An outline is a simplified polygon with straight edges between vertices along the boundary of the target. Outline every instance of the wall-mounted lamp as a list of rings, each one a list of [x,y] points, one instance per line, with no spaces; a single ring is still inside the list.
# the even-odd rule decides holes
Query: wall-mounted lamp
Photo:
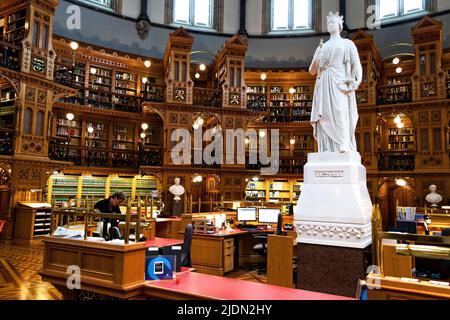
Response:
[[[392,62],[394,65],[398,65],[400,62],[400,58],[396,57],[392,60]]]
[[[67,120],[72,121],[73,121],[75,117],[73,113],[67,113],[66,116]]]
[[[150,68],[152,64],[150,60],[146,60],[144,63],[144,65],[148,70]]]
[[[401,187],[405,187],[407,184],[406,180],[402,179],[397,179],[396,182],[397,186]]]
[[[296,93],[296,89],[292,87],[292,88],[289,89],[290,94],[295,94]]]
[[[199,68],[201,72],[202,71],[205,71],[206,69],[206,65],[204,64],[200,64]]]
[[[94,75],[97,73],[97,69],[94,67],[93,66],[90,70],[90,72],[93,76]]]
[[[264,81],[267,79],[267,75],[264,73],[262,73],[261,76],[261,80]]]
[[[396,70],[397,75],[398,74],[402,73],[403,69],[400,67],[399,66]]]
[[[142,130],[146,131],[149,127],[150,126],[146,123],[143,123],[141,126]]]
[[[70,41],[70,46],[73,51],[74,51],[78,50],[79,46],[79,44],[77,42],[73,41],[71,43]]]

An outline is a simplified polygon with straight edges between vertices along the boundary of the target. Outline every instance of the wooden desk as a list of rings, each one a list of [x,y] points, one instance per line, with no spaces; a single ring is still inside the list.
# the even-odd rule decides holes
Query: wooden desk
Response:
[[[214,234],[207,235],[199,234],[194,234],[191,251],[191,255],[192,267],[196,269],[199,272],[214,275],[222,276],[226,273],[234,269],[239,256],[239,250],[235,248],[235,238],[247,233],[249,232],[238,230],[231,231],[224,231]]]
[[[239,266],[240,252],[244,249],[242,237],[260,234],[272,234],[277,230],[273,229],[263,229],[255,231],[247,231],[238,229],[234,229],[230,231],[223,231],[213,234],[194,234],[191,252],[191,258],[193,267],[199,272],[214,275],[222,276],[226,273],[238,268]]]
[[[181,218],[157,218],[156,221],[156,229],[155,233],[156,237],[163,238],[170,238],[174,239],[175,238],[179,239],[180,238],[180,234]]]
[[[181,300],[188,299],[219,300],[257,300],[261,301],[266,300],[354,300],[349,298],[307,291],[292,289],[240,280],[220,277],[191,272],[188,272],[177,275],[176,279],[170,280],[151,281],[145,284],[145,296],[157,299]]]
[[[183,245],[184,241],[179,239],[163,238],[154,238],[156,239],[146,241],[146,246],[147,248],[152,247],[158,247],[158,248],[174,246]]]

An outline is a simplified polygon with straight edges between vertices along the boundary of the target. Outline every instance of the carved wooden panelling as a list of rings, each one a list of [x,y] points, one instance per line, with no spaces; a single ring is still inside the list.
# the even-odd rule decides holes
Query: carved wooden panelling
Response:
[[[170,116],[170,123],[174,124],[178,124],[178,114],[174,113],[171,113]]]
[[[45,105],[47,101],[46,102],[47,98],[47,93],[44,91],[39,90],[38,93],[38,102],[39,104],[43,104]]]
[[[27,87],[26,94],[26,101],[35,102],[36,93],[36,89]]]
[[[180,124],[184,124],[184,125],[188,124],[188,115],[186,114],[180,114]]]
[[[419,112],[419,123],[428,123],[429,121],[429,113],[426,111],[422,111],[424,112]]]

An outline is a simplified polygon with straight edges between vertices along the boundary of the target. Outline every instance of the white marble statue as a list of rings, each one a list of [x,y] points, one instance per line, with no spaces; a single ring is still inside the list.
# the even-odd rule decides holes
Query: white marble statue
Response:
[[[171,192],[174,196],[174,201],[181,201],[181,198],[180,198],[185,192],[185,191],[184,187],[180,185],[181,180],[179,179],[181,178],[175,178],[174,181],[175,184],[169,188],[169,192]]]
[[[431,185],[429,186],[430,194],[427,195],[425,200],[429,203],[430,203],[432,207],[436,208],[441,201],[442,203],[443,197],[435,191],[437,191],[437,186],[435,185]]]
[[[310,69],[310,73],[317,76],[313,102],[311,121],[314,128],[314,136],[318,143],[319,153],[326,152],[357,152],[355,132],[358,119],[358,115],[355,91],[359,88],[362,80],[363,72],[357,48],[351,40],[343,39],[340,34],[343,29],[343,18],[337,14],[330,12],[327,18],[328,31],[331,35],[330,40],[323,44],[322,40],[314,55]]]

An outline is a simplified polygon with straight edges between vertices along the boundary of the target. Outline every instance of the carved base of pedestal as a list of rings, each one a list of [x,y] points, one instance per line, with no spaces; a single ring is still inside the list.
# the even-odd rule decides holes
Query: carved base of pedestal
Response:
[[[172,215],[175,216],[181,216],[182,212],[182,205],[181,201],[174,201],[173,204],[173,210]]]
[[[370,247],[363,249],[347,248],[308,244],[297,244],[298,267],[297,288],[299,289],[344,296],[355,298],[357,291],[358,279],[365,279],[365,273],[371,261]]]

